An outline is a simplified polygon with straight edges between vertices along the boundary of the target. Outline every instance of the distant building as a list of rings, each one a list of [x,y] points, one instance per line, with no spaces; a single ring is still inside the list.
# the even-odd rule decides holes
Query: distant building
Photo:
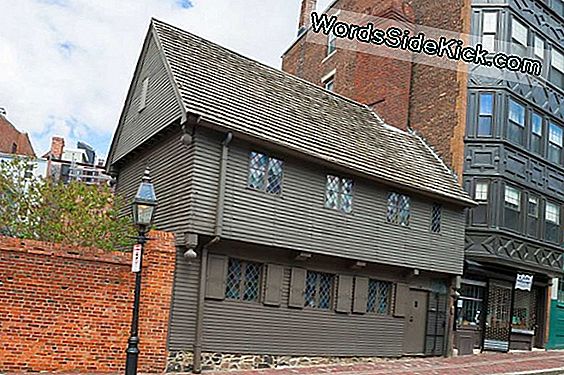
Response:
[[[16,128],[6,117],[6,110],[0,107],[0,134],[3,134],[0,138],[0,153],[6,154],[21,155],[32,157],[36,156],[27,133],[20,132]]]
[[[40,179],[44,179],[47,175],[47,167],[48,161],[43,158],[30,157],[27,161],[26,176],[24,177],[29,178],[34,177]],[[19,155],[11,154],[0,152],[0,163],[5,162],[10,162],[15,159],[23,156]]]
[[[96,160],[96,154],[94,149],[89,145],[83,142],[77,142],[76,148],[65,148],[65,142],[63,137],[52,137],[50,150],[43,157],[48,160],[47,172],[51,179],[65,183],[73,181],[79,181],[88,184],[106,184],[110,182],[111,177],[104,173],[104,160],[100,159]]]

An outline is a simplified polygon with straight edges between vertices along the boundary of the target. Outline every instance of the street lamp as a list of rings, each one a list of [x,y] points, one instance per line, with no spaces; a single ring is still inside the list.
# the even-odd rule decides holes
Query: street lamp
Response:
[[[137,372],[137,368],[139,352],[138,322],[141,285],[143,247],[147,240],[146,233],[152,223],[157,204],[157,200],[148,167],[145,171],[132,205],[133,216],[134,222],[138,229],[139,233],[137,239],[137,243],[134,247],[133,256],[132,271],[136,273],[133,311],[131,328],[128,343],[126,362],[126,375],[135,375]]]

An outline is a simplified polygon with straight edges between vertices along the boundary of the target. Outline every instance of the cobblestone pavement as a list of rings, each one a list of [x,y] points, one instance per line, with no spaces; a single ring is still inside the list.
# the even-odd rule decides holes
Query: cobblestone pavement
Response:
[[[312,367],[280,369],[254,370],[227,372],[230,375],[317,375],[326,374],[349,375],[378,375],[389,374],[412,375],[480,375],[527,374],[564,375],[564,351],[549,351],[545,352],[486,353],[476,355],[451,358],[407,358],[395,360],[384,360],[380,363],[351,365],[320,366]],[[226,374],[225,372],[205,372],[206,375],[215,375]]]

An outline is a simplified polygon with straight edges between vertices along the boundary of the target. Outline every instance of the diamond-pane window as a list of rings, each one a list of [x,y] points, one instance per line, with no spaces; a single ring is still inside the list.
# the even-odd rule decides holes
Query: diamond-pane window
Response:
[[[280,194],[282,190],[283,164],[281,160],[270,157],[264,154],[252,151],[250,154],[249,169],[248,186],[253,189],[265,191],[272,194]]]
[[[391,311],[391,296],[393,288],[393,284],[389,282],[380,281],[378,280],[370,279],[369,284],[367,304],[367,311],[370,312],[383,315],[389,315]]]
[[[226,291],[226,298],[248,301],[258,301],[260,292],[260,282],[262,266],[258,263],[246,262],[231,258],[229,258],[228,269]]]
[[[431,231],[434,233],[440,233],[441,229],[442,210],[442,206],[438,204],[433,204],[431,218]]]
[[[352,205],[353,195],[352,197],[353,182],[351,179],[336,177],[338,176],[327,175],[325,198],[325,207],[337,210],[340,210],[346,213],[350,213],[352,210]]]
[[[333,289],[333,284],[334,276],[330,274],[312,271],[308,271],[306,278],[305,301],[305,306],[327,310],[331,308]]]
[[[409,226],[410,220],[410,197],[396,193],[389,193],[388,197],[387,214],[387,221],[391,223],[398,224],[404,226]]]

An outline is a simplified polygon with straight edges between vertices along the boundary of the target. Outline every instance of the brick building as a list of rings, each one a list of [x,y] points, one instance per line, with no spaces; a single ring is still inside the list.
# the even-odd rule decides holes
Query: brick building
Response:
[[[552,293],[554,303],[549,305],[551,283],[557,288],[557,277],[562,275],[563,258],[562,243],[562,207],[564,203],[564,167],[563,151],[564,107],[563,0],[494,0],[456,0],[445,2],[430,0],[335,0],[325,12],[336,15],[341,10],[397,19],[428,27],[477,36],[477,40],[497,51],[518,54],[544,61],[543,77],[518,77],[514,80],[484,78],[475,74],[474,68],[450,70],[331,47],[331,35],[325,45],[310,43],[307,37],[312,31],[308,24],[316,0],[303,0],[298,38],[283,55],[283,70],[373,107],[390,123],[401,128],[411,128],[424,136],[458,175],[466,190],[482,204],[468,211],[466,237],[466,263],[458,309],[458,346],[500,350],[563,345],[564,337],[556,335],[556,325],[548,341],[549,309],[555,325],[562,321],[564,293]],[[530,290],[515,289],[516,278],[534,277]]]
[[[28,134],[18,131],[14,125],[7,119],[5,110],[0,108],[0,134],[3,134],[0,138],[0,153],[20,155],[32,157],[35,157],[35,153],[31,144]]]

